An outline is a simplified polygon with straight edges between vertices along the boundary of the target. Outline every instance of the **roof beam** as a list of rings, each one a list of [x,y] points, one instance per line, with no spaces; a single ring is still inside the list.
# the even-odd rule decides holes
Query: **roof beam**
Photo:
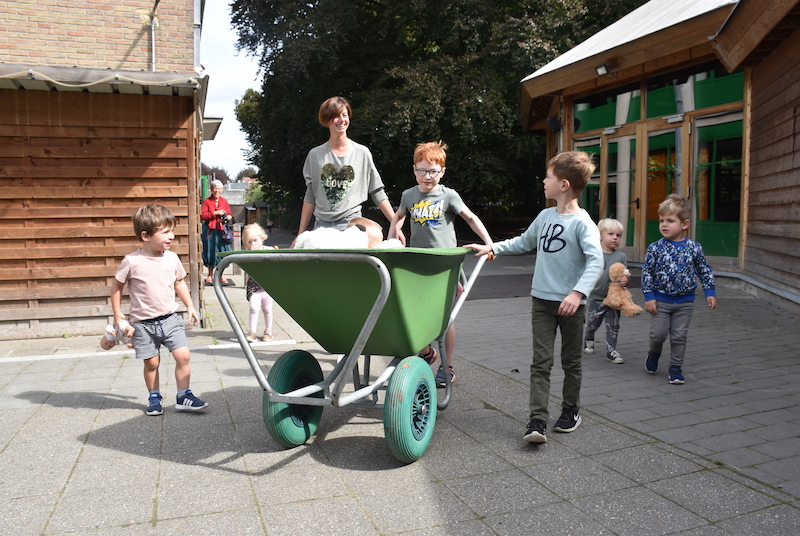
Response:
[[[799,4],[798,0],[741,0],[728,19],[720,29],[714,39],[714,49],[721,62],[731,72],[738,68],[776,27],[784,28],[782,22],[795,8]]]

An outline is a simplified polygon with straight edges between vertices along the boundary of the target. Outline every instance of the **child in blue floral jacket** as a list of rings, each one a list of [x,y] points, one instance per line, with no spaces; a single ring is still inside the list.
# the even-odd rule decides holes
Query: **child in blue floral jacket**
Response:
[[[673,194],[659,205],[659,229],[663,237],[648,246],[642,270],[642,290],[644,294],[646,311],[652,315],[649,339],[649,350],[646,360],[646,370],[653,375],[656,371],[664,342],[669,334],[671,354],[669,370],[669,384],[685,384],[682,369],[697,284],[695,279],[700,278],[709,309],[715,309],[717,304],[712,270],[705,258],[701,245],[685,237],[690,224],[691,204],[686,198]]]

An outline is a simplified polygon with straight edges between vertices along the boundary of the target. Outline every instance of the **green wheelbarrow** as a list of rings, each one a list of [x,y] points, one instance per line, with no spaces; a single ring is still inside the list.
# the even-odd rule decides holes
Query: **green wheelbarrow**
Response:
[[[438,340],[443,364],[448,359],[442,342],[475,281],[486,258],[479,259],[469,279],[465,278],[461,269],[467,250],[462,248],[417,249],[403,248],[384,250],[267,250],[224,253],[214,273],[213,286],[222,308],[263,391],[262,412],[267,431],[276,442],[289,448],[303,444],[315,434],[324,408],[352,405],[382,407],[385,439],[390,452],[401,462],[413,462],[423,454],[430,443],[438,409],[444,409],[449,402],[452,389],[449,374],[445,374],[445,393],[440,401],[430,366],[416,354],[434,340]],[[344,355],[326,376],[315,357],[307,351],[296,349],[282,354],[266,374],[258,361],[232,308],[221,281],[224,267],[235,262],[249,275],[328,353]],[[372,378],[370,372],[371,356],[389,356],[391,360],[384,370]],[[463,284],[464,292],[456,299],[458,282]],[[382,405],[379,401],[380,390],[385,390]]]

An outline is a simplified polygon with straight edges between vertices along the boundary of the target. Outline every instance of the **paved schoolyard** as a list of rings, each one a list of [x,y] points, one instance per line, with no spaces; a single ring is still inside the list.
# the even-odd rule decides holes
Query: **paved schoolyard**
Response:
[[[614,366],[597,353],[584,359],[583,424],[574,434],[548,433],[547,445],[528,445],[521,440],[526,423],[530,345],[529,297],[469,300],[459,314],[456,359],[458,380],[450,406],[439,413],[431,446],[418,462],[405,465],[394,460],[385,447],[380,409],[326,408],[317,437],[302,447],[285,451],[268,437],[261,416],[261,392],[212,293],[209,302],[210,327],[189,332],[193,353],[193,390],[213,404],[205,414],[178,413],[168,404],[162,417],[146,417],[141,365],[126,351],[103,352],[92,337],[3,342],[0,361],[0,534],[173,534],[512,535],[536,532],[544,534],[794,534],[800,518],[800,358],[794,344],[798,318],[739,291],[720,287],[720,308],[710,312],[698,306],[691,326],[683,386],[668,385],[664,371],[649,376],[643,368],[648,318],[623,319],[619,349],[627,363]],[[276,341],[255,346],[265,366],[292,347],[312,351],[327,368],[336,362],[277,308]],[[161,377],[167,401],[175,394],[171,359],[164,358]],[[237,286],[226,290],[238,313],[246,314],[241,276],[234,276]],[[561,374],[554,367],[551,413],[558,415]],[[490,266],[486,274],[503,274],[504,264]]]

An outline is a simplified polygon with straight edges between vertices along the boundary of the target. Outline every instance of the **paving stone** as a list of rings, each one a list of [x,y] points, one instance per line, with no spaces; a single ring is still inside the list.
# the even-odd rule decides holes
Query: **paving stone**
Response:
[[[701,471],[662,480],[649,484],[646,487],[661,495],[679,503],[702,518],[715,522],[745,514],[779,504],[780,502],[756,491],[739,489],[730,486],[730,480],[711,471]]]
[[[767,534],[795,534],[800,523],[800,510],[787,505],[781,505],[768,509],[769,515],[764,515],[756,512],[720,522],[718,526],[731,534],[742,535]]]
[[[620,490],[613,495],[602,494],[576,499],[570,502],[588,515],[601,523],[616,535],[639,535],[643,534],[656,535],[670,534],[702,526],[707,523],[703,519],[663,497],[645,488],[636,487]]]
[[[676,456],[653,445],[641,445],[595,455],[593,459],[607,466],[625,476],[639,483],[650,482],[683,474],[687,474],[702,469],[697,463]]]
[[[532,505],[540,505],[558,501],[558,497],[544,485],[533,478],[531,473],[548,473],[552,468],[545,465],[537,465],[534,469],[528,468],[525,472],[515,469],[446,480],[445,485],[471,509],[480,516],[489,516],[530,507]]]
[[[555,536],[601,536],[613,534],[601,524],[568,502],[559,502],[534,508],[529,508],[515,512],[489,517],[485,519],[486,524],[497,534],[504,536],[516,536],[529,533],[534,526],[539,533]]]
[[[530,476],[557,495],[562,498],[569,499],[597,494],[607,494],[612,495],[621,489],[636,486],[637,483],[623,476],[604,465],[590,458],[580,458],[536,465],[524,469]]]

